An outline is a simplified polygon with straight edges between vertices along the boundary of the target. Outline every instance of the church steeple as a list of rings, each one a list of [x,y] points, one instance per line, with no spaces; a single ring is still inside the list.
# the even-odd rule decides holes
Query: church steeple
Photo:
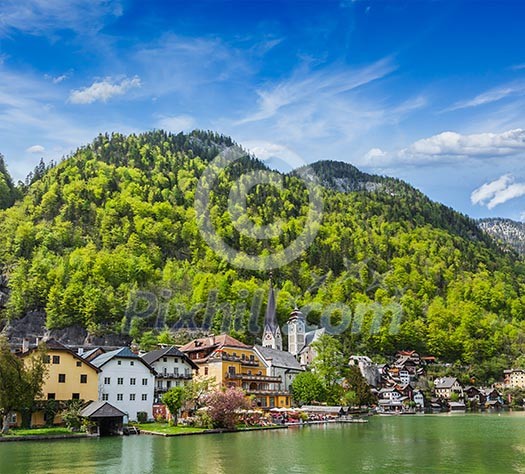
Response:
[[[276,312],[276,305],[275,292],[272,279],[272,274],[270,274],[270,286],[267,305],[265,315],[263,338],[262,343],[263,347],[270,347],[275,349],[282,350],[282,335],[277,321]]]

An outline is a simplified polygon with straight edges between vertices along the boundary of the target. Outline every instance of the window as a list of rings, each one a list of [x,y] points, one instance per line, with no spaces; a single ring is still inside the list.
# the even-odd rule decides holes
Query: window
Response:
[[[111,381],[110,377],[105,377],[104,380],[104,384],[105,384],[109,385],[110,383],[110,379]]]
[[[109,395],[105,393],[103,394],[102,395],[102,401],[108,401],[109,399]]]
[[[167,362],[167,357],[164,357],[163,360],[163,362]]]
[[[51,363],[51,357],[49,355],[45,355],[44,358],[44,362],[48,364]]]
[[[55,398],[55,393],[48,393],[47,395],[47,399],[50,400],[54,400]]]
[[[130,394],[130,401],[135,401],[135,394]]]
[[[142,401],[147,401],[147,394],[142,394]]]
[[[58,377],[58,382],[61,383],[65,383],[66,379],[66,375],[64,374],[59,374]]]
[[[117,394],[117,401],[122,401],[123,399],[123,394]]]
[[[118,378],[117,380],[117,384],[119,385],[123,385],[123,380],[125,379],[121,378]]]
[[[174,375],[177,376],[179,375],[179,369],[178,367],[174,367]]]
[[[80,394],[78,393],[73,393],[72,395],[72,399],[75,400],[79,400],[80,398]]]
[[[209,371],[208,367],[205,367],[204,370],[204,375],[207,376],[209,372]]]
[[[143,378],[142,381],[142,385],[144,386],[148,385],[148,380],[147,378]]]
[[[81,367],[82,366],[82,362],[81,361],[77,361],[76,364],[77,367]]]
[[[136,383],[136,379],[134,378],[130,378],[130,385],[135,385]]]
[[[167,373],[167,369],[165,366],[163,369],[163,373],[166,377]]]
[[[250,355],[250,361],[254,361],[254,355]]]
[[[85,374],[81,374],[80,377],[80,383],[82,384],[86,384],[87,382],[87,375]]]
[[[57,355],[53,355],[52,358],[52,363],[56,365],[60,364],[60,356]]]
[[[167,382],[167,389],[170,389],[171,387],[171,382],[169,379]]]
[[[118,360],[117,363],[119,365],[121,365],[122,361],[120,360]]]
[[[134,361],[130,361],[130,366],[134,366]]]
[[[228,374],[231,375],[235,375],[236,371],[235,372],[235,367],[233,366],[229,366],[228,369]]]

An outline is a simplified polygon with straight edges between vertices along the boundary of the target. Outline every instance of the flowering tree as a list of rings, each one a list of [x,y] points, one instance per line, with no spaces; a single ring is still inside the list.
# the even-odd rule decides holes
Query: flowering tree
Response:
[[[251,404],[241,389],[233,387],[223,390],[217,390],[210,393],[205,397],[206,404],[208,408],[208,412],[212,420],[214,426],[219,428],[234,429],[238,418],[238,410],[251,408]]]

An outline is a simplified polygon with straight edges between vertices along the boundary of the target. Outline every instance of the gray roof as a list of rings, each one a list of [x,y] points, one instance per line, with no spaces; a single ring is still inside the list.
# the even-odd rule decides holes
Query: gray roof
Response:
[[[278,325],[276,315],[276,309],[275,292],[271,280],[270,281],[270,288],[268,297],[268,301],[265,314],[265,325],[264,330],[269,332],[273,334],[277,331]]]
[[[452,387],[457,380],[457,378],[453,377],[444,377],[435,381],[435,388],[438,389],[447,389]]]
[[[305,405],[300,408],[300,411],[306,412],[323,413],[338,413],[343,412],[345,411],[344,407],[340,406],[321,406]]]
[[[141,356],[148,364],[152,364],[159,360],[160,358],[165,357],[178,357],[185,360],[192,368],[197,369],[198,367],[187,355],[181,352],[178,348],[173,346],[159,349],[152,351],[146,353]]]
[[[91,361],[91,364],[99,368],[100,368],[114,358],[136,359],[146,366],[152,373],[155,373],[154,369],[152,368],[150,364],[136,354],[131,351],[128,347],[124,347],[102,354]]]
[[[264,347],[260,345],[254,345],[255,349],[262,355],[265,360],[270,361],[272,365],[277,367],[296,370],[300,371],[304,370],[302,367],[292,354],[288,352],[275,349],[268,347]]]
[[[300,352],[301,352],[306,348],[308,347],[314,342],[321,336],[326,333],[325,332],[325,328],[320,328],[305,333],[305,346],[302,348]]]
[[[98,350],[102,348],[96,347],[92,349],[84,352],[80,355],[82,358],[87,359]]]
[[[122,417],[126,414],[107,402],[103,401],[95,401],[97,402],[92,402],[87,406],[80,412],[80,416],[88,418],[99,418],[118,417]]]

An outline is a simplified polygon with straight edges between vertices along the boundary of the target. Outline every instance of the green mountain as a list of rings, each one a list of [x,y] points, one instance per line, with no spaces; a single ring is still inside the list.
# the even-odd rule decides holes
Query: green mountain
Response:
[[[193,206],[199,180],[217,153],[235,144],[229,137],[202,131],[176,135],[158,131],[137,135],[102,135],[32,181],[14,205],[0,212],[0,266],[7,284],[8,299],[2,314],[11,319],[44,311],[49,329],[80,325],[95,334],[121,331],[131,307],[141,311],[132,295],[147,290],[157,294],[157,312],[168,326],[182,327],[210,321],[210,333],[227,329],[249,342],[257,337],[249,327],[252,312],[261,317],[269,273],[242,269],[243,257],[272,254],[288,246],[307,226],[308,191],[297,172],[282,176],[282,188],[259,184],[251,189],[240,177],[248,172],[267,169],[263,163],[246,153],[236,162],[218,173],[216,183],[207,182],[211,219],[217,235],[231,247],[244,252],[232,266],[212,250],[201,235],[198,224],[203,220]],[[502,251],[472,220],[429,199],[403,181],[365,174],[345,163],[321,162],[311,165],[323,185],[324,213],[315,241],[298,259],[273,271],[274,285],[279,289],[278,320],[284,324],[294,304],[304,308],[310,324],[319,324],[323,309],[341,303],[349,310],[332,312],[334,325],[352,311],[356,315],[340,337],[348,354],[356,352],[374,355],[388,355],[401,348],[411,348],[449,360],[472,365],[476,377],[499,377],[501,369],[521,355],[525,347],[525,266],[514,254]],[[258,240],[239,232],[239,223],[271,226],[278,219],[284,222],[282,233]],[[232,219],[228,201],[233,184],[240,182],[248,216]],[[153,335],[135,322],[130,331],[135,339]],[[392,331],[393,306],[402,308],[401,322],[397,331]],[[386,308],[382,324],[377,323],[377,308]],[[206,303],[216,299],[216,307],[206,310]]]

